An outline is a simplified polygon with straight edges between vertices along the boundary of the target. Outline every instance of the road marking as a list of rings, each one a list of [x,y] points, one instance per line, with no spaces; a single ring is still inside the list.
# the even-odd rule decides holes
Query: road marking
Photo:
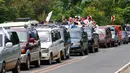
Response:
[[[84,56],[82,57],[78,58],[80,57],[69,60],[65,61],[62,63],[61,63],[47,67],[48,68],[44,68],[30,72],[33,73],[44,73],[57,69],[70,64],[80,61],[88,57],[89,56]]]
[[[117,71],[114,73],[119,73],[129,66],[130,64],[130,62],[126,64]]]

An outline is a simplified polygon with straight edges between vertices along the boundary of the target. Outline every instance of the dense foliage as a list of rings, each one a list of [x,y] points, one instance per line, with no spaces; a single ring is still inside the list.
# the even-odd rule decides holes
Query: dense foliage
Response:
[[[30,18],[36,19],[40,21],[45,19],[47,15],[50,11],[53,11],[53,14],[51,20],[62,21],[63,18],[66,17],[75,17],[73,16],[78,15],[82,17],[87,17],[85,16],[91,15],[99,25],[107,25],[112,23],[111,18],[112,15],[115,15],[116,18],[114,22],[115,24],[119,24],[121,25],[126,23],[130,23],[130,1],[128,0],[0,0],[0,22],[10,21],[20,17],[32,17]]]

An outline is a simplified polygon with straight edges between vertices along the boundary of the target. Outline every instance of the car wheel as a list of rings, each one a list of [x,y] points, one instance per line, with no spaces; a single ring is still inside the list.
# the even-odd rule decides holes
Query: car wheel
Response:
[[[61,63],[61,56],[62,52],[61,54],[60,52],[59,57],[56,61],[56,62]]]
[[[90,53],[94,53],[95,52],[94,48],[94,44],[92,44],[90,51]]]
[[[52,64],[53,56],[54,55],[50,54],[50,57],[48,61],[47,62],[50,66]]]
[[[66,59],[69,59],[70,57],[70,46],[67,51]]]
[[[105,40],[104,47],[105,48],[107,48],[107,42]]]
[[[25,68],[26,70],[30,70],[30,58],[28,57],[26,61]]]
[[[83,48],[80,53],[80,56],[84,56],[85,54]]]
[[[35,67],[40,67],[41,61],[41,57],[39,55],[39,59],[35,62]]]
[[[4,62],[2,68],[1,73],[6,73],[6,69],[5,64]]]
[[[63,56],[62,54],[62,60],[65,60],[66,58],[66,52],[65,49],[63,54],[62,52]]]
[[[111,47],[111,42],[110,42],[106,45],[109,47]]]
[[[84,52],[86,56],[87,55],[90,54],[88,52],[88,48],[86,48]]]
[[[66,57],[66,59],[69,59],[70,58],[70,54],[69,53]]]
[[[12,71],[12,73],[20,73],[20,61],[18,61],[16,66]]]

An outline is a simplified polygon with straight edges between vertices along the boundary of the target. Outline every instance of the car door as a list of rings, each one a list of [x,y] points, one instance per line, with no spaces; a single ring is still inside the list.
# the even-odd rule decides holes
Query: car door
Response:
[[[13,60],[12,59],[13,55],[12,54],[12,48],[7,48],[6,45],[8,42],[12,42],[6,37],[8,36],[4,36],[4,46],[5,46],[2,53],[3,53],[3,56],[2,56],[4,59],[6,63],[6,69],[8,70],[12,68],[12,65],[11,64]]]
[[[58,53],[65,48],[64,46],[64,42],[61,38],[61,35],[59,31],[57,31],[57,40],[58,38],[57,45],[57,53]]]
[[[104,29],[106,30],[106,39],[105,39],[108,44],[109,42],[109,35],[108,28]]]
[[[83,32],[83,33],[82,37],[83,35],[82,39],[83,39],[82,41],[83,43],[82,42],[84,49],[88,48],[88,41],[87,36],[88,38],[87,33]]]
[[[29,36],[30,34],[29,39],[29,40],[33,40],[34,42],[29,41],[30,48],[31,56],[31,61],[37,60],[39,57],[40,43],[41,42],[37,39],[39,39],[38,35],[35,34],[38,32],[34,31],[30,31]]]
[[[11,64],[12,68],[14,66],[15,68],[15,64],[16,64],[18,59],[20,59],[21,50],[20,49],[19,39],[16,32],[11,32],[9,33],[10,35],[10,39],[13,45],[11,49],[10,50],[12,56],[11,59],[12,63],[11,61],[12,66]]]
[[[56,34],[53,30],[51,33],[52,41],[52,47],[50,49],[52,52],[54,57],[55,56],[57,55],[57,41]]]

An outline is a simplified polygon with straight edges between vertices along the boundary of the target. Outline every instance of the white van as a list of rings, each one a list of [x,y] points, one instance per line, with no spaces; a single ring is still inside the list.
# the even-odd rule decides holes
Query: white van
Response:
[[[58,62],[61,62],[61,58],[64,54],[64,43],[62,39],[61,38],[60,29],[58,28],[50,28],[38,27],[37,29],[41,43],[41,54],[42,52],[41,58],[42,56],[41,60],[45,60],[49,63],[47,64],[52,64],[52,61],[55,60]]]

